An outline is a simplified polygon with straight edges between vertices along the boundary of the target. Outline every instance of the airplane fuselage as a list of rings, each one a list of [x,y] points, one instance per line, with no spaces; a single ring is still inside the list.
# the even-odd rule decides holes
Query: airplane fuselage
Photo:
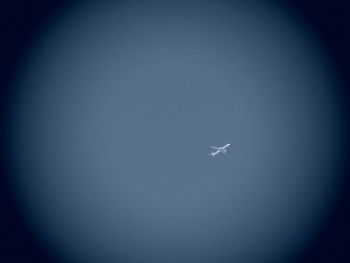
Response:
[[[215,157],[217,154],[221,153],[226,154],[227,150],[227,149],[230,145],[230,143],[226,144],[226,145],[222,147],[219,147],[211,146],[211,148],[218,150],[209,154],[213,157]]]

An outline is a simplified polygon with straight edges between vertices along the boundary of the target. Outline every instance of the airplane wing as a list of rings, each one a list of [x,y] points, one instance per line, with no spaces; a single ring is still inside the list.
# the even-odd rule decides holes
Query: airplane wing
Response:
[[[219,147],[211,146],[210,147],[216,150],[219,150]]]

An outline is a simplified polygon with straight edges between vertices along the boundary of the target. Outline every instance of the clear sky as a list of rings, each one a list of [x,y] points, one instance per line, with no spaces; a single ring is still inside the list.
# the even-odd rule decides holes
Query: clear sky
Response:
[[[41,240],[58,255],[77,262],[143,262],[147,263],[220,262],[283,262],[301,249],[322,223],[332,202],[338,180],[336,172],[341,135],[335,88],[338,84],[332,65],[313,33],[286,8],[269,5],[197,4],[182,4],[87,5],[68,8],[42,29],[25,57],[18,73],[12,100],[10,121],[14,170],[13,185],[24,214]],[[221,146],[231,142],[227,155],[209,156],[211,145]]]

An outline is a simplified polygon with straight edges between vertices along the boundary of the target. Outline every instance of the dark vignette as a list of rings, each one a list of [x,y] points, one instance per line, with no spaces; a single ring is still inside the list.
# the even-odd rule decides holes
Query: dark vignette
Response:
[[[11,1],[0,1],[0,23],[1,33],[0,50],[1,54],[0,71],[0,100],[1,128],[3,124],[4,110],[6,103],[6,95],[9,90],[12,74],[22,53],[42,23],[52,16],[64,5],[65,1],[53,0],[49,1],[39,0],[31,1],[17,0]],[[289,1],[291,6],[295,8],[305,20],[309,22],[320,36],[335,62],[343,81],[343,89],[338,91],[344,102],[343,114],[346,121],[349,116],[349,102],[348,104],[350,81],[350,19],[349,15],[350,5],[345,1],[317,1],[305,0],[303,1]],[[11,197],[6,178],[6,153],[4,147],[1,147],[0,172],[0,208],[2,212],[0,222],[0,262],[55,262],[55,260],[43,250],[27,228],[24,221],[20,216]],[[297,262],[350,262],[350,255],[349,251],[350,245],[350,210],[350,179],[347,175],[343,186],[343,190],[336,207],[329,221],[314,243],[304,253]],[[346,167],[343,172],[349,175],[349,160],[344,160]],[[343,147],[349,157],[348,141]],[[345,131],[349,131],[348,123],[344,123]],[[1,146],[3,146],[3,133],[1,133]]]

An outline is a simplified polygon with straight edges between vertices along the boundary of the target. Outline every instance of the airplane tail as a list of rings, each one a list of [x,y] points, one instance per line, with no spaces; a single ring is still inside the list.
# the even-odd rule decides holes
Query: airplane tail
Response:
[[[215,154],[213,153],[208,154],[213,157],[215,157]]]

